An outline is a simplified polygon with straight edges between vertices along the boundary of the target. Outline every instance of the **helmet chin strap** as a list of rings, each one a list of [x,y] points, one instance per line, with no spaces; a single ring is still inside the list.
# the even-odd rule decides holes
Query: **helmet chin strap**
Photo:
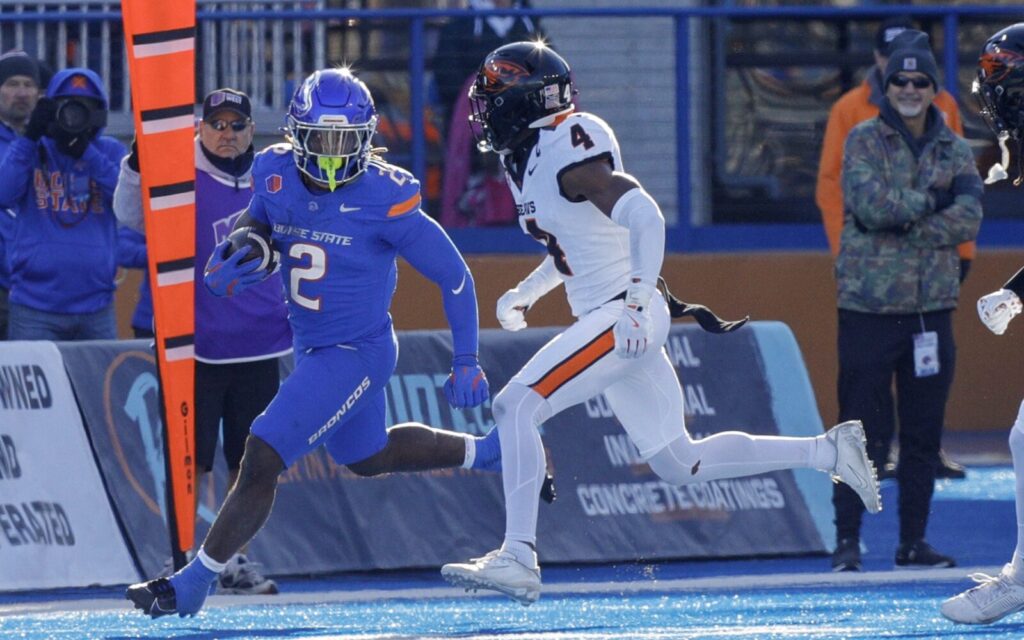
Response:
[[[337,171],[343,167],[345,163],[344,159],[339,157],[322,156],[318,156],[317,161],[318,168],[325,173],[328,179],[328,187],[332,193],[337,187],[336,175]]]
[[[1010,134],[1006,131],[1003,131],[998,134],[998,143],[1001,150],[1001,161],[993,165],[989,170],[987,176],[984,181],[985,184],[992,184],[1006,179],[1009,177],[1005,167],[1009,167],[1010,159],[1010,154],[1007,143]]]

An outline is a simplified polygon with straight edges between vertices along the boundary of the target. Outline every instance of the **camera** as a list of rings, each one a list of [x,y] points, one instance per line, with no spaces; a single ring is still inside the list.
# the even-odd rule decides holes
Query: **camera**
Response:
[[[54,121],[50,128],[50,137],[75,137],[90,131],[105,127],[107,123],[107,110],[98,105],[98,100],[76,97],[57,98],[57,106]]]

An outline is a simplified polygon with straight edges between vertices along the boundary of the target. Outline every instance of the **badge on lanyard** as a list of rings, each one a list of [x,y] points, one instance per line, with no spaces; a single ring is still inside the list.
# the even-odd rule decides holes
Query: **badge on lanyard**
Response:
[[[940,366],[938,354],[938,339],[936,331],[924,331],[913,335],[914,347],[915,376],[919,378],[937,375],[940,370]]]

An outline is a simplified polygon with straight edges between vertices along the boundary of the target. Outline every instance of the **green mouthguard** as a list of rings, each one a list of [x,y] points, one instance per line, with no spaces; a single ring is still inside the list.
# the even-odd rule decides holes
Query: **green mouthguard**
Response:
[[[332,193],[337,188],[336,175],[337,171],[343,167],[345,163],[343,158],[337,157],[319,156],[317,160],[317,166],[327,175],[329,188]]]

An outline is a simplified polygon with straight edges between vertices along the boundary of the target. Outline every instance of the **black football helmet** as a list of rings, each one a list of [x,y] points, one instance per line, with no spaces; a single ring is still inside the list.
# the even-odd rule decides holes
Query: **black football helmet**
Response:
[[[976,79],[973,83],[972,91],[979,103],[983,117],[997,135],[1006,134],[1019,141],[1024,135],[1024,23],[1017,23],[998,32],[988,39],[981,51],[978,63]]]
[[[470,118],[480,149],[504,154],[513,151],[531,135],[533,129],[552,125],[558,116],[570,113],[573,109],[572,97],[575,92],[570,75],[570,68],[565,60],[542,42],[524,42],[510,43],[496,49],[486,56],[469,91],[472,114]]]

